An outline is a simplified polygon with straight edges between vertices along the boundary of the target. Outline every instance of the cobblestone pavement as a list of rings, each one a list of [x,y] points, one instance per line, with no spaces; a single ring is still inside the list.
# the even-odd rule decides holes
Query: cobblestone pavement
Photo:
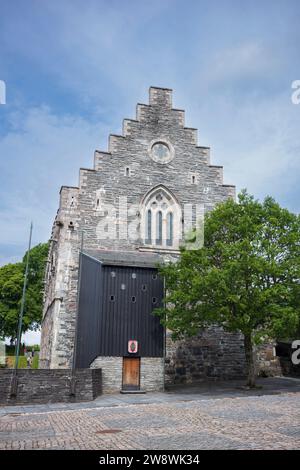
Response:
[[[275,449],[300,449],[300,392],[285,392],[278,395],[246,396],[205,399],[198,395],[171,394],[149,394],[141,396],[136,400],[130,397],[122,400],[115,396],[107,397],[103,406],[100,398],[94,402],[77,404],[73,408],[69,405],[38,405],[30,407],[9,407],[1,409],[0,420],[0,449],[142,449]]]

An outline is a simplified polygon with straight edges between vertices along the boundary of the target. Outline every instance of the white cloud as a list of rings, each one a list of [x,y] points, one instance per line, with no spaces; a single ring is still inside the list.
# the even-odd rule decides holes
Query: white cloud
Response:
[[[36,330],[38,331],[27,331],[26,333],[22,334],[21,341],[21,343],[25,343],[25,345],[29,346],[37,344],[40,344],[40,340],[41,334],[40,330]],[[10,344],[10,338],[6,338],[5,342],[6,344]]]
[[[92,123],[80,117],[67,115],[57,116],[47,107],[41,107],[26,110],[24,114],[15,114],[11,117],[13,126],[11,131],[4,136],[0,138],[0,169],[2,177],[2,192],[0,208],[1,229],[0,236],[0,245],[14,245],[26,248],[30,220],[34,222],[33,243],[45,241],[49,238],[52,224],[58,205],[58,193],[61,185],[78,185],[78,167],[92,167],[94,149],[101,147],[101,141],[106,146],[108,130],[105,126]]]
[[[220,48],[217,52],[212,55],[207,68],[208,72],[206,79],[220,82],[229,81],[233,82],[237,80],[251,80],[255,78],[261,77],[265,78],[277,72],[281,62],[278,56],[274,55],[268,47],[264,46],[258,42],[246,42],[237,44],[235,47],[226,47]]]
[[[41,334],[40,330],[36,331],[28,331],[24,334],[22,336],[22,344],[24,341],[27,346],[38,344],[40,344],[40,340]]]
[[[3,33],[7,49],[29,62],[46,78],[53,77],[57,86],[66,91],[76,93],[76,98],[89,105],[93,104],[92,113],[100,105],[106,105],[105,111],[109,113],[114,103],[112,90],[124,99],[137,91],[144,92],[143,87],[148,86],[149,74],[156,75],[155,66],[159,60],[161,72],[165,61],[164,71],[168,69],[170,48],[168,42],[154,35],[149,39],[149,28],[163,12],[167,12],[171,1],[167,0],[163,2],[157,0],[149,3],[136,1],[130,2],[127,7],[108,2],[91,1],[83,8],[81,2],[49,2],[33,10],[32,16],[28,13],[25,22],[23,17],[16,17],[13,22],[6,22]],[[110,105],[105,98],[108,94],[112,97]],[[146,31],[147,35],[141,45],[141,37]],[[19,37],[26,37],[26,41],[20,41]],[[14,36],[17,29],[18,37]],[[32,28],[32,21],[36,23]]]
[[[206,134],[204,138],[205,143],[212,146],[212,163],[224,165],[225,182],[237,185],[238,189],[245,187],[257,197],[261,198],[268,194],[272,195],[282,204],[294,211],[300,212],[299,197],[300,151],[300,106],[293,105],[290,100],[290,91],[288,87],[283,94],[262,97],[245,95],[241,103],[237,104],[231,97],[218,95],[209,102],[202,103],[197,121],[201,121],[202,116]]]

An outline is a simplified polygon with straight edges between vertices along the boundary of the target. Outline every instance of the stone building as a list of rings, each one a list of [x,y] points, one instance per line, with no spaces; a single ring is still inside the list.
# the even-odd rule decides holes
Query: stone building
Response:
[[[205,378],[231,378],[243,375],[245,367],[243,347],[240,336],[214,329],[202,332],[195,338],[187,342],[173,343],[151,312],[163,301],[163,282],[157,275],[157,262],[176,259],[180,243],[188,232],[201,221],[204,211],[209,210],[218,202],[235,197],[235,187],[223,183],[222,167],[210,164],[210,148],[198,145],[196,129],[185,126],[185,111],[172,107],[172,89],[151,87],[149,91],[149,104],[137,104],[136,119],[123,119],[123,135],[109,135],[108,151],[95,150],[93,169],[80,168],[79,187],[62,186],[60,193],[60,201],[52,232],[46,279],[40,360],[42,368],[69,368],[74,359],[77,367],[100,367],[103,372],[104,392],[125,389],[161,390],[165,383],[191,382]]]

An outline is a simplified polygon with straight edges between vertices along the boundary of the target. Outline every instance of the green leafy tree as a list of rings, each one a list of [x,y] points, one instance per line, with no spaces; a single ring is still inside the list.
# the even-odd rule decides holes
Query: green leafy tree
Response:
[[[23,284],[23,263],[16,263],[14,264],[8,264],[0,268],[0,337],[4,338],[5,336],[13,338],[16,336],[16,328],[20,307],[20,301]]]
[[[160,267],[161,274],[165,277],[167,290],[165,302],[166,308],[156,310],[162,318],[162,322],[172,331],[175,338],[195,335],[199,330],[213,324],[222,326],[226,331],[243,333],[245,353],[248,370],[247,384],[251,387],[255,387],[255,368],[254,345],[270,338],[291,336],[299,328],[300,318],[300,218],[277,204],[272,198],[267,197],[262,204],[244,191],[238,196],[238,203],[230,199],[216,206],[214,210],[206,214],[204,228],[204,246],[196,250],[181,249],[181,256],[178,262]]]
[[[26,252],[21,263],[8,264],[0,268],[0,337],[10,337],[12,341],[16,338],[24,278],[26,258]],[[42,314],[42,295],[44,274],[48,251],[48,243],[37,245],[30,250],[29,267],[27,287],[22,331],[35,330],[39,327]]]

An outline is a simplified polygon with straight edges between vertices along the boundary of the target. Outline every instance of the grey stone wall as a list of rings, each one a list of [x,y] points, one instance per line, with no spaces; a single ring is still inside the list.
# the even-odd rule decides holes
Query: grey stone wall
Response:
[[[70,396],[70,383],[71,371],[67,369],[41,369],[37,370],[31,369],[19,369],[17,375],[18,384],[16,397],[10,397],[11,387],[11,381],[13,374],[13,369],[0,369],[0,404],[9,404],[11,405],[18,404],[64,402],[90,401],[94,399],[102,393],[102,386],[101,369],[77,369],[75,377],[76,381],[75,396]]]
[[[75,321],[77,293],[79,250],[81,234],[78,228],[78,188],[62,187],[60,194],[60,206],[53,227],[50,242],[50,247],[46,271],[41,341],[40,364],[41,368],[67,368],[71,366],[75,327]]]
[[[141,360],[141,389],[147,391],[164,391],[164,358],[154,357],[142,357]]]
[[[122,371],[123,357],[97,357],[92,363],[90,367],[93,369],[101,368],[102,372],[102,387],[103,393],[109,393],[120,392],[122,385]]]
[[[266,342],[256,347],[257,369],[257,375],[264,376],[278,376],[283,374],[283,372],[280,361],[279,357],[276,356],[275,347],[277,342]]]
[[[165,371],[165,382],[166,386],[185,383],[190,384],[209,379],[215,380],[219,378],[223,380],[241,378],[246,376],[247,372],[242,335],[224,332],[221,328],[211,328],[199,333],[196,337],[187,339],[186,341],[172,341],[170,332],[168,332],[166,341],[167,347]],[[292,364],[290,357],[277,357],[275,351],[276,342],[268,341],[254,348],[254,353],[256,360],[256,374],[263,377],[272,376],[284,376],[300,377],[300,367]]]
[[[172,341],[170,332],[167,332],[166,343],[166,354],[165,381],[166,385],[171,385],[185,383],[190,384],[207,379],[231,379],[245,376],[246,370],[243,341],[241,335],[224,332],[221,328],[210,328],[201,332],[195,337],[186,340],[178,341]]]

